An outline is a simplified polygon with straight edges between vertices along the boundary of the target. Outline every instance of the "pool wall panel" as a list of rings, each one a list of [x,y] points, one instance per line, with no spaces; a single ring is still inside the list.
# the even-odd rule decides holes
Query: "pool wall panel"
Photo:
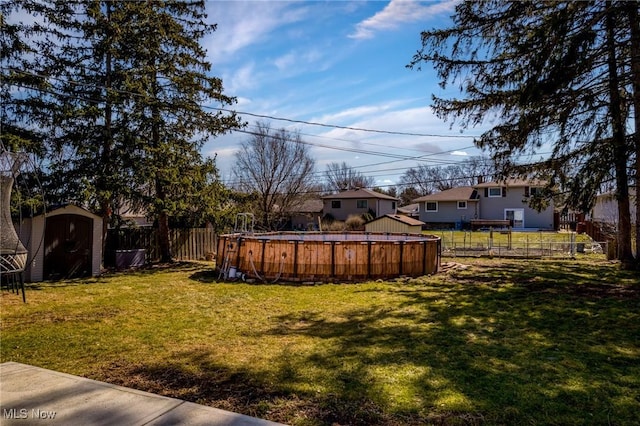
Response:
[[[416,235],[356,233],[330,234],[311,233],[305,234],[293,233],[248,235],[230,234],[220,236],[217,249],[216,260],[220,268],[232,266],[249,277],[270,281],[276,280],[291,281],[360,281],[368,279],[386,279],[402,276],[419,276],[437,272],[440,258],[438,237]]]

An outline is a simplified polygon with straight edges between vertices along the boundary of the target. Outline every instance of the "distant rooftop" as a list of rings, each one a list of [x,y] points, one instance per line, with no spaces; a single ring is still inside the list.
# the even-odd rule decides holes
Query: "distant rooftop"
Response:
[[[362,189],[347,190],[339,193],[328,195],[321,197],[324,199],[355,199],[372,198],[383,199],[397,201],[400,199],[394,197],[371,190],[364,188],[360,188]]]

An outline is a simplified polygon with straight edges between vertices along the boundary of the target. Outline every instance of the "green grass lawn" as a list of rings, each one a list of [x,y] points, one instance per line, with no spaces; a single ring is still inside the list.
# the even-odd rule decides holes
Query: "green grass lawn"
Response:
[[[26,305],[15,294],[3,291],[1,301],[1,360],[26,363],[295,425],[506,424],[556,424],[560,425],[639,424],[640,402],[640,287],[638,276],[603,261],[456,259],[467,266],[419,279],[351,284],[328,284],[313,286],[218,283],[208,264],[196,263],[102,276],[97,279],[74,280],[28,286]]]
[[[509,236],[506,231],[496,230],[492,232],[488,231],[464,231],[442,230],[434,230],[432,231],[424,231],[423,233],[437,236],[442,239],[443,245],[447,246],[458,245],[472,245],[480,243],[486,244],[491,237],[493,239],[493,243],[497,245],[507,245]],[[567,243],[571,243],[572,233],[568,232],[534,231],[512,231],[511,236],[511,240],[512,244],[519,245],[527,244],[535,245],[541,242],[554,244]],[[591,238],[586,234],[574,234],[575,243],[592,243]]]
[[[487,256],[533,258],[548,257],[567,258],[576,257],[582,260],[598,261],[604,259],[609,248],[608,242],[595,242],[586,234],[579,234],[568,232],[534,231],[514,231],[509,234],[506,230],[477,231],[432,230],[422,232],[440,237],[444,255],[457,256]]]

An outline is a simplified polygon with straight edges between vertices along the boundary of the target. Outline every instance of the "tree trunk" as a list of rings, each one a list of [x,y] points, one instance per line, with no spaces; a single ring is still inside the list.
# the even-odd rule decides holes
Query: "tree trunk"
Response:
[[[608,59],[610,110],[612,122],[612,138],[616,184],[617,188],[616,193],[619,219],[618,234],[618,258],[622,263],[623,268],[630,269],[635,266],[631,242],[631,230],[628,174],[627,169],[627,145],[626,141],[620,91],[620,85],[617,68],[617,59],[615,47],[614,22],[613,12],[609,1],[609,9],[606,16]]]
[[[105,253],[108,228],[111,216],[111,198],[107,196],[109,185],[107,181],[108,177],[113,171],[111,166],[112,160],[112,146],[113,142],[112,123],[112,107],[110,91],[111,87],[112,62],[111,49],[107,48],[105,56],[105,104],[104,117],[105,121],[103,139],[102,154],[100,159],[101,167],[101,172],[97,182],[97,189],[102,218],[102,255],[101,262],[104,263],[104,257]],[[106,14],[107,20],[110,26],[111,14],[111,6],[107,1],[106,8]],[[111,32],[108,27],[107,32],[107,43],[111,43]]]
[[[635,220],[636,264],[637,268],[640,269],[640,30],[639,7],[637,3],[630,1],[627,5],[627,12],[630,25],[631,43],[630,49],[632,81],[632,98],[634,113],[634,128],[635,162],[635,196],[636,216]]]
[[[163,211],[158,214],[157,218],[158,224],[158,236],[159,240],[160,260],[162,262],[171,262],[172,258],[170,250],[169,228],[168,219],[168,215]]]
[[[160,210],[157,213],[158,234],[160,255],[160,262],[171,262],[172,258],[170,248],[169,228],[168,215],[165,206],[167,196],[163,183],[158,171],[156,171],[155,187],[156,197],[159,202],[155,203],[161,206]],[[157,140],[159,133],[155,124],[152,133],[153,133],[154,145]]]
[[[160,209],[156,214],[158,226],[158,233],[160,256],[160,262],[172,262],[170,246],[168,215],[166,209],[166,205],[167,195],[160,171],[156,168],[155,175],[155,189],[156,205],[161,205]],[[157,85],[157,76],[154,74],[154,99],[155,103],[152,109],[152,145],[156,151],[155,155],[157,156],[160,145],[160,134],[159,130],[160,114],[157,103],[157,96],[158,92]],[[156,157],[156,161],[164,161],[161,159]]]

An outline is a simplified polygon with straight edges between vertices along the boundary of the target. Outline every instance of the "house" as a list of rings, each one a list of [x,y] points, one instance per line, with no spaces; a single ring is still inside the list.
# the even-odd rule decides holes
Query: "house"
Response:
[[[125,225],[123,226],[136,227],[149,227],[153,226],[153,221],[147,211],[144,207],[135,207],[130,201],[124,201],[114,213],[116,215],[120,216],[120,218]]]
[[[538,211],[528,205],[529,199],[544,188],[545,182],[540,181],[513,179],[509,179],[504,181],[480,183],[472,187],[477,191],[479,199],[478,219],[492,221],[509,220],[514,229],[534,228],[539,229],[554,229],[554,209],[552,203],[544,210]]]
[[[614,192],[609,192],[607,193],[596,196],[595,204],[591,213],[591,221],[611,225],[617,225],[618,221],[618,204]],[[637,197],[635,188],[629,188],[630,213],[632,225],[636,220],[636,214],[637,208],[636,203]]]
[[[294,230],[308,230],[317,229],[319,220],[322,218],[323,212],[323,201],[318,198],[314,199],[307,199],[293,206],[289,209],[290,221],[290,227]]]
[[[345,221],[350,215],[359,215],[370,214],[375,218],[389,214],[396,214],[399,199],[394,197],[364,188],[349,190],[335,194],[327,195],[322,197],[324,215],[329,215],[336,220]]]
[[[365,224],[365,232],[388,233],[421,234],[422,230],[423,222],[404,215],[394,214],[387,214],[372,220]]]
[[[19,225],[19,236],[28,252],[28,263],[25,269],[25,280],[31,282],[37,282],[49,279],[68,278],[99,275],[101,271],[102,249],[102,218],[80,207],[73,205],[64,205],[32,218],[26,219]]]
[[[414,200],[418,205],[419,219],[424,222],[430,228],[458,228],[473,219],[477,219],[479,216],[480,207],[478,190],[470,186],[462,187],[452,188],[441,192],[424,196]]]
[[[482,226],[511,226],[515,229],[554,229],[554,207],[550,205],[540,212],[528,205],[531,198],[545,186],[545,182],[526,180],[510,179],[505,181],[480,183],[474,186],[469,186],[454,188],[437,193],[424,196],[414,200],[419,206],[419,217],[429,228],[452,228],[462,226],[469,223],[472,229]]]

